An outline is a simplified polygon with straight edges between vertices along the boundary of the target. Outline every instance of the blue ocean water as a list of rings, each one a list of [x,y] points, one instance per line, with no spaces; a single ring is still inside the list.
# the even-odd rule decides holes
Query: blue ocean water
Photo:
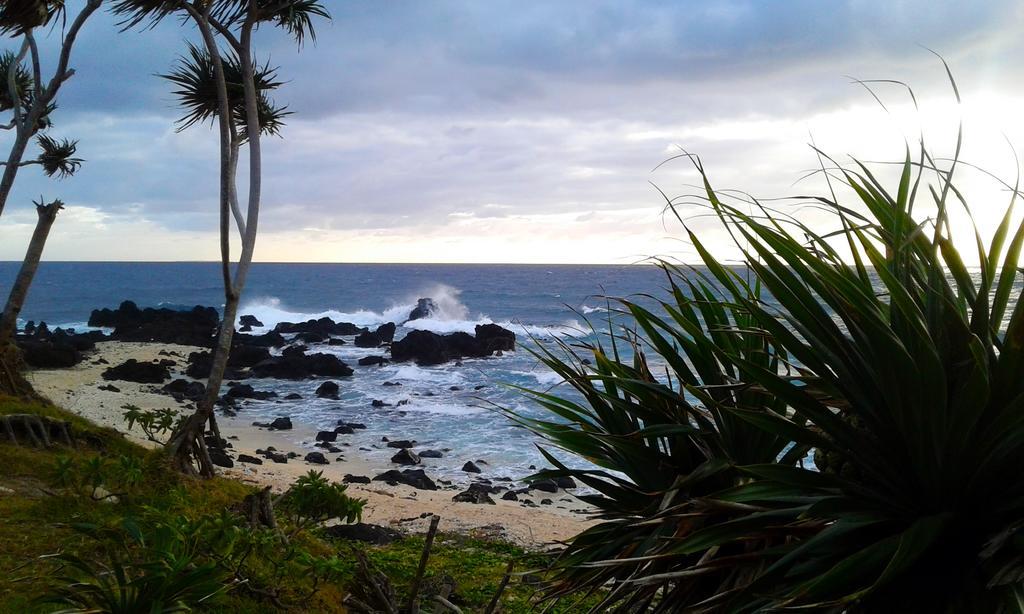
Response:
[[[364,326],[404,321],[420,296],[433,298],[441,308],[434,318],[412,321],[396,333],[399,338],[413,327],[443,333],[461,330],[472,333],[476,323],[495,322],[516,332],[521,343],[553,344],[554,339],[579,333],[585,317],[601,317],[606,296],[622,296],[640,293],[663,294],[663,273],[650,266],[346,264],[255,264],[243,296],[241,314],[253,314],[269,328],[282,321],[300,321],[323,316]],[[546,465],[535,446],[538,440],[492,408],[499,406],[538,416],[544,415],[528,398],[508,385],[545,390],[560,380],[523,349],[502,356],[434,367],[398,363],[380,367],[355,367],[358,358],[382,351],[345,346],[317,346],[316,351],[330,351],[357,369],[355,375],[340,382],[343,391],[339,401],[318,400],[313,394],[320,381],[249,380],[258,389],[300,393],[302,401],[256,402],[244,407],[239,418],[250,422],[285,415],[316,428],[332,428],[340,420],[366,423],[369,428],[350,440],[353,445],[371,449],[364,455],[385,464],[393,451],[380,445],[381,437],[418,440],[418,448],[452,449],[442,459],[426,461],[432,472],[457,478],[466,460],[485,460],[484,475],[520,477],[529,473],[529,465]],[[142,307],[189,307],[198,304],[220,307],[224,300],[218,263],[81,263],[43,262],[22,315],[24,320],[45,321],[51,326],[83,328],[92,308],[115,307],[123,300],[132,300]],[[0,262],[0,293],[5,296],[19,264]],[[385,408],[372,408],[375,399],[392,405]],[[384,382],[399,382],[402,386],[383,386]]]

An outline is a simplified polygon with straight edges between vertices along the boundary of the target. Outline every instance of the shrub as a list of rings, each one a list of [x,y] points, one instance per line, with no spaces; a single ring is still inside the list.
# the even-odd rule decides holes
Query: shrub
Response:
[[[833,194],[803,198],[832,214],[833,227],[813,227],[754,200],[737,201],[715,190],[699,159],[689,155],[702,179],[702,199],[734,239],[744,266],[725,267],[690,228],[686,229],[704,267],[663,266],[672,294],[653,311],[628,298],[617,302],[630,327],[620,334],[632,347],[632,358],[593,342],[583,349],[593,356],[593,368],[582,364],[580,349],[565,345],[569,358],[545,354],[544,359],[583,395],[582,402],[549,394],[534,394],[560,421],[521,420],[555,445],[615,472],[569,470],[550,456],[559,473],[575,476],[598,491],[586,499],[597,506],[601,523],[574,539],[557,562],[549,597],[609,585],[611,594],[595,611],[616,604],[630,611],[746,611],[796,607],[819,610],[925,612],[1018,611],[1024,597],[1024,543],[1018,533],[1024,519],[1024,484],[1018,477],[1024,457],[1024,308],[1017,279],[1024,223],[1013,223],[1017,186],[1008,184],[1011,201],[990,240],[976,239],[980,270],[968,270],[953,242],[952,206],[959,204],[973,223],[967,198],[954,184],[957,156],[940,166],[922,145],[916,163],[907,152],[891,190],[862,162],[822,169],[856,200],[842,203]],[[786,453],[750,455],[737,434],[768,445]],[[828,464],[821,471],[800,461],[809,448]],[[667,373],[655,375],[646,355],[656,354]]]

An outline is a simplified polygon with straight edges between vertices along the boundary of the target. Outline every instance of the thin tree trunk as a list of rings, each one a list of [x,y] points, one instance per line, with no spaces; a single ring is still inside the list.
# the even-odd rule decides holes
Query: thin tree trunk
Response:
[[[213,62],[218,91],[219,121],[221,141],[220,158],[220,233],[222,274],[225,288],[225,303],[222,323],[213,354],[211,371],[207,381],[206,393],[193,414],[172,437],[167,446],[178,468],[188,473],[195,473],[197,469],[190,464],[193,459],[199,463],[198,474],[204,477],[212,477],[214,472],[203,435],[206,423],[210,424],[219,443],[220,436],[214,416],[214,406],[219,395],[231,349],[241,293],[252,257],[259,203],[259,125],[256,93],[251,63],[243,73],[247,111],[251,105],[254,114],[249,115],[250,183],[249,215],[245,221],[242,252],[233,280],[230,269],[230,231],[232,199],[236,189],[233,165],[237,164],[238,156],[234,146],[234,128],[228,103],[227,90],[220,53],[208,20],[209,8],[203,14],[190,7],[189,13],[197,23]],[[252,175],[253,155],[256,163],[255,208],[253,198]],[[252,24],[247,21],[243,34],[243,40],[247,46],[252,40],[246,33],[251,31]],[[241,54],[244,67],[250,55],[246,52]],[[251,138],[255,126],[256,140]]]
[[[0,347],[9,341],[16,332],[16,323],[28,294],[30,287],[39,265],[49,233],[58,213],[63,207],[63,202],[56,200],[49,204],[36,203],[38,220],[21,267],[8,297],[0,322]]]

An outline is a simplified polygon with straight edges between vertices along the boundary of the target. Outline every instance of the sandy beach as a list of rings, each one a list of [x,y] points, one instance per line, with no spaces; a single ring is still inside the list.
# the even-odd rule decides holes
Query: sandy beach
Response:
[[[462,485],[441,486],[437,491],[418,490],[404,485],[390,486],[380,480],[367,484],[349,484],[349,494],[368,500],[362,521],[413,532],[424,530],[432,513],[441,516],[441,530],[504,539],[529,548],[539,549],[574,535],[591,524],[581,511],[586,506],[566,491],[551,493],[532,491],[518,502],[501,500],[494,495],[495,505],[452,502],[452,497],[466,488]],[[177,365],[170,370],[178,377],[185,369],[187,355],[199,347],[146,343],[103,342],[80,364],[69,369],[33,370],[26,375],[37,391],[59,405],[97,424],[114,428],[142,445],[155,446],[138,427],[130,430],[123,418],[124,406],[130,404],[145,410],[167,408],[180,412],[191,412],[191,403],[182,403],[159,391],[159,385],[103,380],[102,372],[131,358],[139,361],[172,360]],[[317,433],[297,422],[291,431],[272,431],[253,426],[244,414],[234,418],[217,415],[222,435],[232,443],[232,456],[243,454],[258,456],[255,451],[272,446],[281,452],[296,452],[299,456],[282,465],[265,459],[261,466],[235,462],[234,469],[220,469],[224,475],[255,485],[268,485],[278,492],[283,491],[296,477],[314,468],[337,482],[347,474],[372,477],[389,469],[402,469],[397,465],[368,462],[354,446],[344,448],[340,458],[337,454],[324,454],[331,460],[329,465],[309,464],[302,459],[307,452],[320,449],[311,447]],[[100,390],[111,385],[118,390]],[[549,499],[551,503],[541,505],[542,499]],[[523,503],[528,498],[536,507]]]

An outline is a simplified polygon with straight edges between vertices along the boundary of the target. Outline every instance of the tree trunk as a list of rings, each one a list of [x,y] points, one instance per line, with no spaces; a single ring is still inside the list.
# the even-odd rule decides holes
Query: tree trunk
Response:
[[[38,220],[21,267],[8,297],[0,322],[0,347],[9,341],[16,333],[17,319],[22,309],[40,262],[49,233],[58,213],[63,207],[63,203],[58,199],[49,204],[36,203]]]

